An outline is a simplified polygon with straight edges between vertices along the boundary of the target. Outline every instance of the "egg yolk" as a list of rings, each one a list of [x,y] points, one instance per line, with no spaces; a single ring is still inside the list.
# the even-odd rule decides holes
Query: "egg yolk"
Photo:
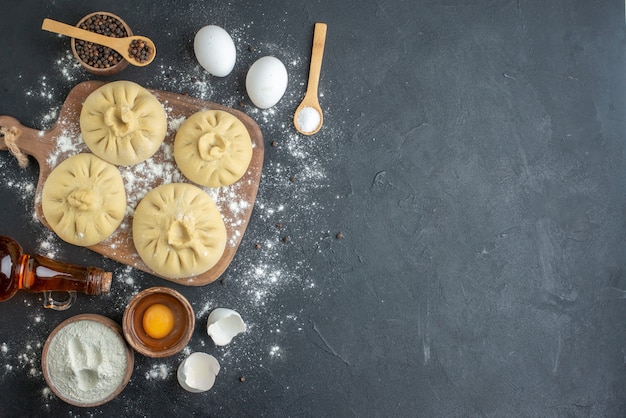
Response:
[[[165,337],[172,331],[174,324],[174,316],[170,308],[162,304],[156,303],[147,308],[143,316],[143,327],[146,333],[151,337],[157,339]]]

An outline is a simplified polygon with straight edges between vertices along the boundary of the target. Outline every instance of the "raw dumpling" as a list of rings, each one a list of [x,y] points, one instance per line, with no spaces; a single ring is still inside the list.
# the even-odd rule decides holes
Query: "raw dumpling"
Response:
[[[163,107],[156,97],[147,90],[139,85],[129,81],[116,81],[104,85],[91,93],[87,98],[83,106],[80,117],[80,127],[84,142],[94,154],[111,163],[118,165],[132,165],[148,159],[156,152],[164,140],[167,129],[167,117]]]
[[[209,110],[195,113],[182,124],[175,137],[174,150],[174,155],[177,166],[186,177],[197,184],[210,187],[218,187],[230,185],[240,179],[246,172],[252,156],[252,145],[250,135],[244,124],[236,117],[228,112],[217,110]]]
[[[42,192],[42,206],[44,217],[55,233],[64,240],[72,244],[83,246],[89,246],[97,244],[107,238],[113,233],[123,220],[126,208],[126,194],[122,177],[117,167],[90,153],[84,153],[76,155],[65,160],[52,171],[44,184]]]
[[[156,273],[166,278],[185,278],[199,275],[211,269],[220,259],[224,251],[226,243],[226,228],[218,208],[208,194],[198,187],[187,183],[170,183],[158,187],[149,192],[139,203],[135,211],[132,228],[134,244],[138,253],[147,266]]]

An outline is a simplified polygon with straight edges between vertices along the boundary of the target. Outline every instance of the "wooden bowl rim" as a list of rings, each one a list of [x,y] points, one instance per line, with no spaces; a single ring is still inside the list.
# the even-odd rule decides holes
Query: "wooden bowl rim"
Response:
[[[76,58],[83,68],[92,73],[98,75],[105,76],[117,74],[122,70],[127,67],[129,63],[126,59],[122,58],[122,60],[112,67],[102,69],[93,67],[89,65],[80,58],[75,48],[76,39],[71,37],[70,41],[71,49],[74,56]],[[129,37],[134,35],[129,25],[120,17],[114,13],[99,11],[90,13],[83,17],[76,25],[77,27],[86,20],[92,16],[97,15],[104,15],[112,17],[120,21],[126,30]]]
[[[43,347],[41,361],[44,378],[48,386],[56,396],[69,404],[80,407],[91,407],[103,405],[116,397],[121,393],[128,383],[132,374],[134,366],[134,354],[124,337],[121,326],[110,318],[99,314],[87,313],[72,316],[63,321],[55,327],[48,337]],[[50,376],[47,365],[47,357],[50,344],[61,329],[70,324],[82,321],[91,321],[100,323],[106,326],[113,331],[118,336],[124,347],[126,352],[126,367],[124,376],[121,384],[109,395],[103,399],[91,402],[80,402],[65,395],[56,388],[53,382],[53,378]]]
[[[155,358],[162,358],[171,356],[182,351],[190,340],[193,334],[195,326],[195,315],[192,307],[188,300],[180,293],[173,289],[165,286],[158,286],[145,289],[133,297],[129,302],[126,308],[123,316],[122,325],[124,335],[127,341],[132,348],[139,353],[145,356]],[[186,328],[183,334],[176,344],[166,349],[157,351],[151,349],[144,344],[135,331],[132,314],[141,300],[158,293],[172,296],[181,303],[185,313],[187,321],[183,324]]]

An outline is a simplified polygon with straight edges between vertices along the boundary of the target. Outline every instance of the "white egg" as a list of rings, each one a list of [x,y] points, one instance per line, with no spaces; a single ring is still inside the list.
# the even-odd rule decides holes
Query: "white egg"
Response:
[[[288,78],[287,71],[283,63],[277,58],[270,56],[265,56],[254,62],[247,73],[246,82],[246,89],[249,96],[254,105],[262,109],[267,109],[277,104],[284,94],[286,90],[288,82]]]
[[[231,72],[234,67],[236,59],[236,49],[233,41],[230,35],[223,28],[213,25],[209,25],[202,28],[196,33],[194,41],[194,51],[197,59],[201,66],[211,74],[221,77],[225,77]]]
[[[216,377],[220,370],[220,365],[216,358],[208,354],[200,352],[195,352],[188,356],[180,365],[177,371],[177,377],[180,385],[186,390],[193,393],[205,392],[213,387]]]
[[[208,320],[207,332],[217,346],[223,346],[229,344],[234,337],[239,334],[246,331],[246,326],[239,313],[233,310],[225,308],[216,308],[210,313]]]

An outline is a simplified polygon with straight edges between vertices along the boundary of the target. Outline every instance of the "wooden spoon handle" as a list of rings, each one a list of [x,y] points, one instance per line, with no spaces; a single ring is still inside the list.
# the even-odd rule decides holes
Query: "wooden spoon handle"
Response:
[[[324,51],[327,28],[326,23],[315,23],[311,60],[310,64],[309,77],[307,89],[307,95],[317,95],[319,80],[321,72],[322,60]]]
[[[126,58],[128,54],[127,51],[121,50],[117,50],[121,47],[117,41],[118,38],[110,37],[92,32],[73,26],[47,18],[44,18],[42,25],[42,29],[48,31],[59,34],[97,44],[110,47],[114,49]]]

